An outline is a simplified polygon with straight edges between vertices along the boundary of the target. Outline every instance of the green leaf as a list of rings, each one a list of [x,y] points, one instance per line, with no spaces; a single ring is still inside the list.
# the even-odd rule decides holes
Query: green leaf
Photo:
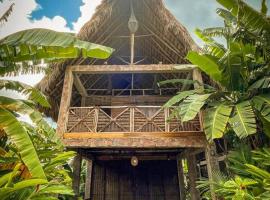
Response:
[[[30,29],[15,33],[6,37],[0,41],[0,50],[1,60],[4,61],[21,62],[19,61],[33,60],[48,59],[53,60],[69,58],[76,58],[82,54],[84,58],[90,57],[102,59],[106,59],[111,55],[114,50],[108,47],[103,46],[80,40],[73,35],[69,33],[65,33],[57,32],[51,30],[45,29]]]
[[[5,109],[0,107],[0,129],[3,129],[9,138],[10,138],[11,142],[15,144],[18,149],[22,159],[24,163],[27,167],[33,177],[39,178],[46,179],[44,172],[36,152],[32,142],[28,134],[25,129],[12,113]]]
[[[55,135],[55,131],[44,119],[41,113],[34,108],[32,107],[35,106],[31,104],[31,102],[20,100],[10,98],[6,97],[0,96],[0,105],[4,108],[24,115],[28,115],[32,121],[34,123],[38,126],[46,130],[46,136],[50,139],[56,139]]]
[[[233,129],[239,138],[244,138],[248,136],[256,133],[257,129],[255,117],[255,115],[253,111],[249,101],[245,101],[235,105],[235,115],[231,118],[230,119],[230,123]]]
[[[246,27],[248,27],[251,31],[260,32],[264,30],[268,32],[270,31],[270,23],[265,15],[259,12],[248,5],[248,4],[241,0],[217,0],[218,4],[219,3],[231,11],[232,14],[237,17],[240,22]]]
[[[196,52],[190,51],[187,56],[187,58],[192,64],[196,65],[203,71],[213,79],[216,81],[220,81],[222,77],[221,74],[221,70],[219,69],[219,65],[212,59],[209,57],[205,55],[200,55],[200,54]]]
[[[169,100],[168,100],[164,106],[164,107],[168,108],[166,107],[170,107],[176,104],[177,103],[178,103],[184,99],[188,96],[193,94],[196,93],[196,90],[188,90],[190,91],[185,91],[181,92],[178,94],[174,96]]]
[[[255,109],[259,112],[261,116],[269,122],[270,122],[270,95],[264,94],[266,95],[259,95],[252,98],[252,102]]]
[[[262,0],[261,5],[261,12],[265,17],[267,14],[268,9],[266,4],[266,0]]]
[[[47,182],[47,180],[41,179],[30,179],[28,180],[24,180],[17,183],[12,186],[14,187],[8,187],[0,188],[0,199],[9,199],[12,195],[12,193],[18,192],[22,193],[24,192],[19,190],[21,190],[30,187],[34,187],[38,185],[46,184]]]
[[[197,80],[181,79],[169,79],[171,80],[167,80],[159,82],[158,85],[159,86],[171,84],[177,84],[182,83],[180,84],[192,85],[196,83],[197,84],[201,85],[202,84],[197,81]]]
[[[49,185],[44,187],[39,190],[38,194],[57,194],[70,195],[74,195],[74,193],[71,187],[69,186],[68,186],[61,184],[51,184]]]
[[[258,167],[254,165],[246,164],[244,165],[247,167],[246,171],[260,179],[270,179],[270,174],[269,172]]]
[[[37,89],[31,86],[17,81],[5,80],[1,79],[3,80],[0,80],[0,90],[2,89],[13,90],[17,92],[19,92],[25,95],[29,95],[29,99],[39,104],[44,107],[50,107],[50,105],[45,95],[44,95]]]
[[[256,81],[249,87],[249,90],[256,89],[265,89],[270,87],[270,77],[263,77],[263,78]]]
[[[14,184],[13,188],[16,190],[19,190],[24,188],[29,187],[40,185],[48,183],[48,181],[43,179],[31,179],[27,180],[24,180],[19,182],[15,184]]]
[[[47,164],[44,166],[44,170],[47,171],[55,169],[57,166],[61,166],[66,164],[68,160],[69,160],[73,157],[75,156],[76,152],[70,151],[67,152],[59,153],[55,158],[51,159],[51,161]]]
[[[181,121],[184,122],[194,119],[202,107],[205,103],[205,101],[209,98],[211,94],[205,94],[201,95],[197,94],[195,94],[187,97],[180,105],[181,110],[180,111]]]
[[[228,121],[232,111],[232,107],[224,104],[219,104],[218,106],[211,108],[205,110],[204,115],[204,128],[206,136],[209,141],[211,141],[214,139],[223,137],[225,131],[228,123]]]

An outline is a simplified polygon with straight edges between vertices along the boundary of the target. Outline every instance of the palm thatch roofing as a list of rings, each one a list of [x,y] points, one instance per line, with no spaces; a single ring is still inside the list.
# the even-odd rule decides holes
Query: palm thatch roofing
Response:
[[[189,50],[200,50],[194,42],[185,27],[180,23],[176,19],[166,8],[162,0],[104,0],[97,8],[95,13],[91,19],[83,26],[77,36],[79,39],[111,47],[116,50],[108,60],[100,60],[91,58],[85,59],[75,59],[67,61],[63,63],[52,66],[52,72],[48,75],[44,77],[42,81],[38,84],[38,88],[47,95],[53,108],[50,112],[50,116],[57,117],[63,85],[64,73],[66,66],[71,65],[100,65],[105,63],[109,65],[118,64],[126,64],[124,60],[128,61],[130,56],[130,32],[128,28],[128,21],[130,17],[132,7],[139,26],[135,40],[135,62],[141,60],[139,64],[157,64],[161,62],[164,64],[186,64],[185,56]]]

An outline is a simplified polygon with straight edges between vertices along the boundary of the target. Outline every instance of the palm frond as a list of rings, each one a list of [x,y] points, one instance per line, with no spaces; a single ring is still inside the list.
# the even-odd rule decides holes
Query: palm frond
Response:
[[[11,14],[13,10],[13,8],[15,4],[13,3],[12,3],[2,16],[0,18],[0,23],[3,23],[8,21],[8,18]]]

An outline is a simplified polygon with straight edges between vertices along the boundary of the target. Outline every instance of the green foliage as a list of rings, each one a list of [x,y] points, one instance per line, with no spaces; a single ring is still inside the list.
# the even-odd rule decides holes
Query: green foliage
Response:
[[[257,200],[265,200],[269,199],[270,183],[270,173],[268,172],[269,162],[269,152],[270,152],[268,148],[258,149],[256,151],[252,151],[246,146],[242,146],[241,148],[236,150],[229,153],[228,158],[228,162],[231,172],[234,175],[227,177],[223,175],[220,175],[214,179],[215,181],[211,182],[207,180],[198,181],[199,186],[198,187],[202,192],[206,197],[208,194],[210,183],[214,186],[217,196],[228,200],[232,199]]]
[[[39,161],[39,159],[33,145],[31,140],[28,134],[23,126],[11,112],[3,108],[0,108],[0,128],[4,130],[7,135],[10,139],[11,142],[15,144],[19,151],[21,156],[21,158],[23,161],[27,166],[32,176],[36,178],[41,178],[46,179],[43,169]]]
[[[240,138],[244,138],[254,134],[259,130],[264,130],[265,133],[270,135],[270,102],[267,94],[270,90],[270,48],[270,28],[270,21],[265,14],[266,8],[266,2],[262,1],[262,13],[257,11],[241,0],[216,0],[227,9],[222,8],[217,10],[218,15],[224,19],[225,27],[216,27],[203,30],[196,29],[196,34],[206,43],[199,54],[192,51],[188,53],[187,58],[191,63],[195,65],[215,82],[216,88],[210,87],[203,89],[205,85],[199,84],[202,90],[189,93],[184,90],[183,94],[179,93],[168,102],[165,106],[170,106],[177,103],[174,115],[179,115],[182,121],[192,120],[198,113],[200,109],[204,109],[203,115],[205,132],[209,142],[214,139],[223,137],[227,132],[233,130],[236,135]],[[226,47],[215,40],[214,37],[223,37],[226,41]],[[208,98],[202,98],[205,94]]]

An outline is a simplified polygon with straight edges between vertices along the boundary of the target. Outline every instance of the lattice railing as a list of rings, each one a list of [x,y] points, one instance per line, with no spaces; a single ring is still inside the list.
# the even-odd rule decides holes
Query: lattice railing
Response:
[[[170,116],[174,108],[165,108],[158,106],[103,106],[99,107],[70,107],[68,115],[68,122],[66,128],[66,132],[90,132],[94,133],[101,132],[168,132],[174,132],[201,131],[201,125],[199,117],[197,117],[193,120],[185,123],[181,123],[179,119],[170,117]]]

